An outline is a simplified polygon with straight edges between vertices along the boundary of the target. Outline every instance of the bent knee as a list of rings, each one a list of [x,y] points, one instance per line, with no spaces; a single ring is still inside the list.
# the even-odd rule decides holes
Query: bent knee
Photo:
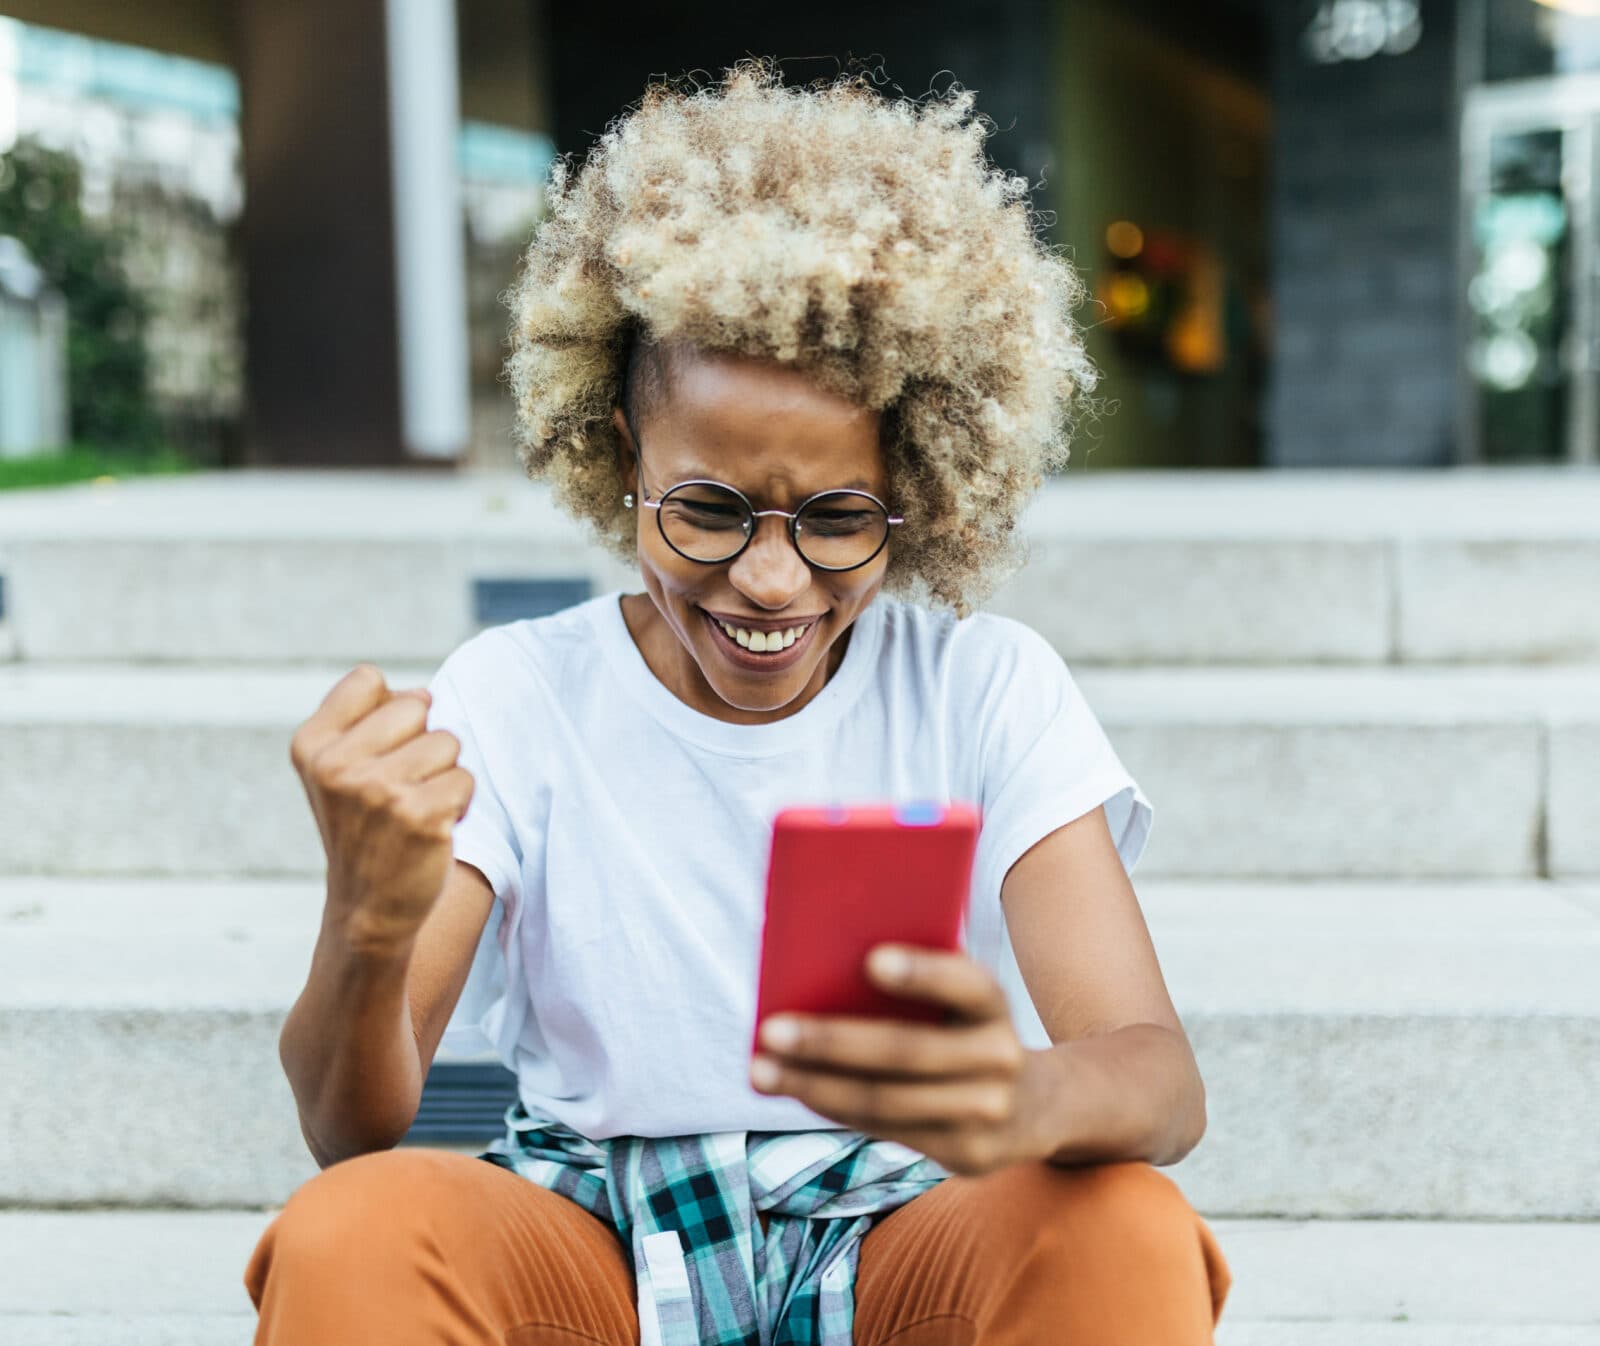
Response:
[[[467,1156],[421,1147],[368,1152],[333,1164],[304,1182],[288,1199],[280,1215],[298,1223],[338,1225],[353,1219],[366,1229],[378,1212],[417,1210],[427,1192],[448,1176],[448,1168],[459,1163],[482,1163]]]
[[[1188,1218],[1193,1218],[1193,1210],[1175,1181],[1150,1163],[1142,1161],[1125,1161],[1073,1167],[1045,1164],[1057,1185],[1067,1189],[1072,1203],[1082,1209],[1108,1208],[1122,1210],[1132,1208]]]
[[[247,1277],[261,1278],[268,1262],[288,1258],[308,1269],[334,1271],[354,1258],[369,1259],[377,1242],[390,1248],[414,1236],[427,1218],[428,1192],[440,1186],[450,1164],[482,1162],[453,1152],[418,1147],[370,1152],[335,1163],[300,1184],[268,1225],[251,1256]]]
[[[1072,1167],[1041,1162],[1019,1165],[1006,1172],[1010,1189],[996,1194],[1002,1209],[1027,1210],[1037,1249],[1046,1256],[1068,1252],[1077,1257],[1087,1245],[1128,1258],[1158,1260],[1169,1257],[1193,1258],[1196,1245],[1197,1215],[1175,1182],[1147,1162],[1134,1161]]]

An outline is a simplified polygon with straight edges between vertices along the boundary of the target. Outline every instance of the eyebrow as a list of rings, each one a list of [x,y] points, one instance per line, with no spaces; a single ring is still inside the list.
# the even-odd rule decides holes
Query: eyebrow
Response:
[[[823,487],[816,491],[805,492],[798,495],[801,500],[823,492],[839,490],[850,490],[875,495],[872,485],[863,479],[858,477],[840,485]],[[683,481],[696,480],[712,481],[727,485],[735,485],[735,483],[725,482],[713,474],[702,471],[691,471],[685,476],[678,478],[676,482],[670,483],[669,487]],[[755,501],[756,497],[748,490],[742,487],[737,487],[743,494]]]

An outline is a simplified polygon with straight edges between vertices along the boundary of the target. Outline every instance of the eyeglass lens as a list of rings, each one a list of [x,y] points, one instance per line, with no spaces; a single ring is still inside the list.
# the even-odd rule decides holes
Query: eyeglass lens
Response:
[[[755,519],[745,501],[729,489],[697,482],[673,489],[662,499],[659,516],[661,530],[669,545],[691,559],[708,562],[724,560],[738,552],[754,528]],[[871,498],[852,491],[830,492],[811,501],[799,512],[795,532],[800,553],[810,563],[824,568],[843,569],[870,561],[883,544],[889,527],[887,513]]]

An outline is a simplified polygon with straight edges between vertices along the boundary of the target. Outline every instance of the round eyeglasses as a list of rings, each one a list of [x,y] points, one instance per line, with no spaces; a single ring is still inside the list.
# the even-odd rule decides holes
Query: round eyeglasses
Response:
[[[874,560],[888,541],[891,528],[904,522],[900,517],[890,515],[884,503],[869,493],[853,490],[827,490],[807,498],[795,511],[757,510],[737,488],[709,480],[696,479],[678,483],[653,502],[645,494],[640,505],[655,510],[660,533],[669,547],[689,560],[707,564],[730,562],[750,544],[758,518],[773,514],[787,519],[791,542],[807,564],[827,571],[848,571]]]

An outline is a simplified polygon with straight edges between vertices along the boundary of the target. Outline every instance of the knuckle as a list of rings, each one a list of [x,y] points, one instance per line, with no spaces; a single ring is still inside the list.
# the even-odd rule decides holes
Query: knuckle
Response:
[[[421,831],[427,826],[428,818],[416,799],[415,794],[396,795],[389,807],[389,812],[394,819],[408,830]]]
[[[355,690],[368,696],[373,696],[385,690],[387,685],[384,676],[374,663],[364,661],[356,665],[345,676],[344,683]]]
[[[363,774],[349,789],[362,804],[373,811],[386,811],[398,813],[401,806],[396,798],[396,791],[390,782],[381,775]]]
[[[996,1064],[1003,1073],[1013,1076],[1020,1073],[1026,1063],[1027,1050],[1012,1033],[1002,1033],[1000,1045],[995,1050]]]
[[[353,795],[358,782],[352,764],[329,748],[320,753],[310,764],[312,774],[319,788],[325,793],[336,796]]]
[[[979,1091],[974,1105],[979,1120],[990,1122],[1000,1122],[1006,1120],[1010,1113],[1011,1107],[1009,1091],[1003,1088],[991,1087]]]
[[[417,831],[420,836],[434,842],[452,842],[454,827],[454,817],[433,816],[418,824]]]
[[[391,813],[407,831],[420,836],[435,837],[441,829],[441,821],[435,809],[429,808],[415,792],[398,794],[391,806]]]

